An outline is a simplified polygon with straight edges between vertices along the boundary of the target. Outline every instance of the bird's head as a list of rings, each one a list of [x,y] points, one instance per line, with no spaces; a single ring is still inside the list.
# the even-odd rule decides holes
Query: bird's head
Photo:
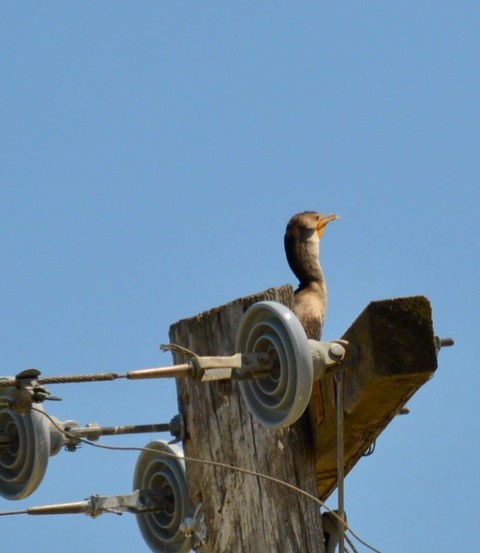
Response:
[[[295,239],[301,242],[318,242],[322,236],[325,228],[328,223],[333,220],[338,219],[338,216],[334,214],[324,215],[311,211],[307,211],[295,215],[291,218],[287,226],[286,235],[290,236]]]
[[[307,211],[295,215],[291,218],[287,226],[284,242],[287,259],[292,270],[299,280],[301,285],[314,281],[323,281],[323,274],[319,262],[319,244],[325,228],[328,223],[333,220],[338,218],[335,214],[323,215],[311,211]]]

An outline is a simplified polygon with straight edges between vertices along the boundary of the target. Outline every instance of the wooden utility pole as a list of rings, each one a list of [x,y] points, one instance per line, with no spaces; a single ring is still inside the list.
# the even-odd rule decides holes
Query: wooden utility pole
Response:
[[[279,484],[260,478],[229,470],[187,461],[186,466],[190,500],[193,510],[197,509],[197,521],[202,530],[198,530],[193,545],[199,553],[324,553],[324,545],[320,511],[318,504]],[[177,383],[179,408],[185,419],[186,435],[183,448],[187,457],[216,461],[275,477],[316,495],[316,471],[309,416],[305,414],[298,422],[287,428],[275,430],[261,426],[249,413],[234,381],[198,383],[189,379],[178,379]],[[263,300],[274,300],[293,309],[293,290],[289,285],[242,298],[170,326],[170,343],[183,346],[200,355],[231,355],[235,353],[236,332],[244,312],[250,305]],[[183,362],[182,356],[174,354],[174,362]]]
[[[291,427],[275,430],[262,426],[252,418],[234,381],[200,383],[187,379],[177,380],[179,408],[185,419],[186,434],[184,443],[186,456],[209,461],[215,461],[265,474],[291,484],[325,501],[336,487],[343,490],[343,475],[348,473],[415,392],[432,377],[437,367],[437,352],[442,345],[452,345],[452,340],[440,340],[434,336],[431,307],[427,297],[415,296],[371,302],[352,324],[342,338],[351,353],[336,371],[325,373],[320,382],[321,395],[313,395],[310,401],[310,417],[306,413]],[[197,513],[192,533],[197,539],[193,546],[202,553],[311,553],[324,552],[323,532],[318,504],[277,483],[233,471],[187,461],[187,473],[190,501]],[[292,287],[287,286],[237,300],[175,324],[170,329],[170,341],[204,356],[234,355],[237,330],[246,309],[258,301],[271,300],[281,303],[293,310],[294,304]],[[184,361],[176,353],[175,362]]]

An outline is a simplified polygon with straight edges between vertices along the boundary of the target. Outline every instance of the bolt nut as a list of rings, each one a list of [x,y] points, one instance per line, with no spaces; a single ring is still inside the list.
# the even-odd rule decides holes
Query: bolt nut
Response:
[[[328,353],[331,358],[337,361],[341,361],[343,358],[345,354],[345,350],[343,346],[342,345],[337,343],[333,343],[330,347]]]

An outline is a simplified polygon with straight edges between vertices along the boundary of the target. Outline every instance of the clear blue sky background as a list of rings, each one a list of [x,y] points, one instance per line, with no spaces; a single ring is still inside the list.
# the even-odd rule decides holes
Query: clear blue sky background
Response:
[[[132,369],[170,363],[170,356],[158,352],[171,323],[241,296],[295,281],[283,256],[283,232],[290,215],[306,209],[340,213],[342,220],[328,226],[321,250],[329,288],[329,310],[323,338],[338,338],[370,300],[423,293],[432,301],[436,333],[456,338],[456,347],[441,352],[437,374],[410,402],[411,415],[396,419],[379,439],[375,454],[359,463],[346,480],[346,507],[352,528],[385,553],[474,551],[478,544],[478,376],[479,190],[480,4],[476,2],[239,2],[48,2],[2,2],[0,9],[0,182],[1,268],[0,275],[0,375],[10,375],[33,365],[47,375]],[[104,516],[95,521],[80,515],[60,518],[17,517],[0,519],[2,551],[28,552],[147,551],[133,516]],[[161,381],[52,387],[65,401],[46,406],[58,418],[105,424],[167,422],[176,413],[175,383]],[[137,454],[107,452],[85,447],[74,454],[63,452],[51,459],[45,481],[34,495],[22,502],[0,501],[0,510],[82,499],[92,494],[129,493]],[[102,443],[144,445],[151,437],[136,436]]]

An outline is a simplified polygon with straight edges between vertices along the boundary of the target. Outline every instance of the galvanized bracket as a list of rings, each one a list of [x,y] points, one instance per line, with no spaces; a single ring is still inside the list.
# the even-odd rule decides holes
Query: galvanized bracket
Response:
[[[16,375],[11,387],[5,387],[6,392],[4,397],[0,398],[0,409],[10,409],[21,415],[29,414],[33,403],[41,403],[46,400],[60,401],[62,399],[52,396],[46,388],[39,384],[37,380],[40,373],[37,369],[32,368],[23,371]]]
[[[329,342],[322,342],[314,340],[308,340],[313,364],[313,380],[319,380],[324,376],[333,372],[340,367],[344,368],[356,360],[359,356],[360,351],[359,347],[344,340],[339,339]]]

